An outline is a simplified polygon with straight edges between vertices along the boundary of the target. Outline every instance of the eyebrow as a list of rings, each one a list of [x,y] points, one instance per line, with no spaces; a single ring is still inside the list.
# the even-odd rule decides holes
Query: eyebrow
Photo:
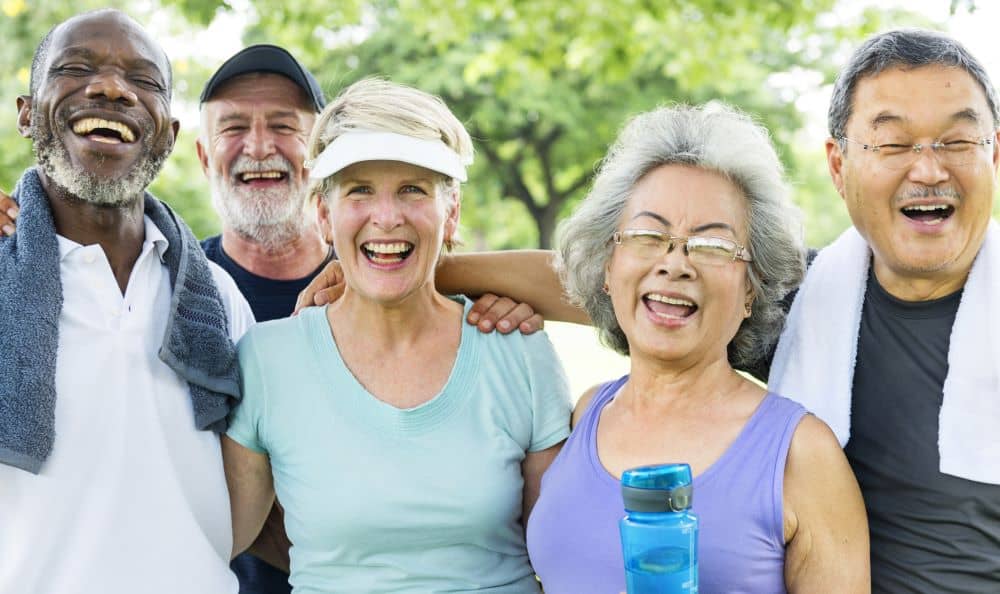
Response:
[[[876,129],[882,124],[893,123],[904,123],[910,120],[902,116],[885,111],[880,112],[871,119],[870,124],[871,128]]]
[[[911,122],[910,118],[892,113],[887,111],[882,111],[872,118],[870,124],[873,129],[877,129],[881,124],[896,123],[906,124]],[[949,118],[952,123],[962,121],[978,124],[983,120],[978,111],[973,108],[966,108],[952,114]]]
[[[689,231],[692,233],[698,233],[709,230],[729,230],[735,237],[736,231],[732,226],[726,223],[720,222],[711,222],[694,227]],[[672,227],[672,224],[664,217],[656,213],[649,211],[642,211],[633,216],[632,220],[645,216],[656,220],[667,227]]]
[[[85,47],[81,47],[71,46],[64,49],[52,59],[52,67],[54,67],[55,63],[61,60],[69,58],[78,57],[90,60],[94,60],[98,57],[97,53],[90,49]],[[129,61],[127,65],[131,70],[136,67],[150,70],[154,72],[163,79],[164,75],[157,63],[146,58],[136,57]]]
[[[224,115],[217,120],[218,124],[223,124],[248,120],[250,117],[246,112],[235,112]],[[269,119],[292,119],[296,118],[297,114],[295,111],[287,110],[268,112],[264,116]]]
[[[645,216],[653,218],[658,221],[662,224],[667,227],[671,227],[672,225],[667,219],[656,213],[649,211],[641,211],[632,217],[633,221],[641,217]]]
[[[966,108],[953,114],[950,119],[953,121],[967,121],[976,124],[980,123],[982,119],[978,111],[972,108]]]

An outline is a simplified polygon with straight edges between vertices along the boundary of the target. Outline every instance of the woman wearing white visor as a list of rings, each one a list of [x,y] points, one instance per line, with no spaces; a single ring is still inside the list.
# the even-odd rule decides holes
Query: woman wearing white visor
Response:
[[[331,230],[346,282],[344,297],[324,308],[309,308],[296,317],[258,325],[238,345],[244,384],[244,398],[233,414],[223,448],[233,510],[235,553],[245,549],[258,533],[276,493],[285,508],[286,529],[291,542],[291,581],[295,593],[458,592],[525,593],[539,591],[526,551],[523,528],[538,491],[540,477],[568,434],[568,389],[562,369],[545,334],[483,334],[463,321],[470,300],[444,296],[435,289],[434,273],[442,247],[453,243],[459,221],[459,189],[472,155],[471,138],[440,99],[411,88],[379,80],[363,80],[348,88],[320,114],[310,141],[311,177],[316,183],[321,222]]]

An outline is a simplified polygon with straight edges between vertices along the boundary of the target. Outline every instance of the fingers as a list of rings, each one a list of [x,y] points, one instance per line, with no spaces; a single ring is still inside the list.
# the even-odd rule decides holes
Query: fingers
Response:
[[[529,305],[515,302],[511,299],[490,294],[486,294],[479,298],[473,305],[468,316],[468,322],[476,325],[483,332],[491,332],[494,328],[505,335],[517,329],[529,334],[541,329],[543,322],[541,316],[537,315]]]
[[[338,261],[334,260],[327,264],[324,268],[300,293],[297,299],[294,314],[296,314],[305,307],[326,305],[340,297],[344,290],[342,270]]]
[[[19,213],[19,209],[16,203],[8,196],[0,191],[0,233],[7,236],[13,235],[15,231],[15,221]]]
[[[502,333],[508,333],[516,329],[520,329],[522,325],[527,323],[533,318],[537,317],[538,319],[535,323],[536,327],[530,332],[534,332],[541,324],[541,317],[536,315],[533,309],[528,305],[524,303],[517,304],[497,322],[497,328]],[[528,324],[529,330],[532,326]]]
[[[473,325],[477,325],[482,332],[491,332],[496,322],[495,314],[489,317],[485,317],[499,297],[490,293],[483,295],[474,302],[467,317],[467,322]]]
[[[518,328],[522,334],[532,334],[544,328],[544,318],[539,314],[535,314],[519,324]]]

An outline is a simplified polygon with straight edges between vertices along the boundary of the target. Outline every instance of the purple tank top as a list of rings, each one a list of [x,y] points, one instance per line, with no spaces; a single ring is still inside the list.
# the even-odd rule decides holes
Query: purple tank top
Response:
[[[700,521],[698,549],[700,594],[784,594],[783,480],[785,463],[792,435],[806,410],[796,402],[768,393],[733,443],[714,464],[693,479],[693,509]],[[596,453],[596,430],[601,411],[627,380],[628,376],[601,386],[561,451],[542,478],[541,493],[528,522],[527,541],[531,562],[547,594],[618,594],[625,591],[625,578],[618,523],[624,513],[619,481],[606,471]]]

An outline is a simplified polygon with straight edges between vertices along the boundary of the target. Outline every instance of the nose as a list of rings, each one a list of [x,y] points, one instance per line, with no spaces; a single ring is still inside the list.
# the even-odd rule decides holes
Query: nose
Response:
[[[244,139],[244,154],[258,161],[266,159],[275,153],[275,146],[273,134],[268,128],[265,122],[252,122]]]
[[[656,270],[657,274],[667,276],[670,280],[691,279],[696,277],[696,269],[692,266],[689,258],[686,253],[685,245],[681,242],[675,241],[672,248],[662,255],[658,261]]]
[[[402,225],[404,221],[403,213],[400,207],[400,203],[396,196],[388,192],[382,192],[373,198],[371,220],[375,226],[384,231],[390,231]]]
[[[932,187],[946,181],[950,178],[950,173],[948,169],[942,162],[935,150],[928,146],[919,153],[916,160],[908,171],[908,180],[914,183]]]
[[[85,93],[88,98],[94,98],[102,96],[113,102],[120,102],[130,106],[135,105],[138,101],[137,95],[133,92],[128,84],[122,77],[115,73],[105,72],[94,77],[85,89]]]

